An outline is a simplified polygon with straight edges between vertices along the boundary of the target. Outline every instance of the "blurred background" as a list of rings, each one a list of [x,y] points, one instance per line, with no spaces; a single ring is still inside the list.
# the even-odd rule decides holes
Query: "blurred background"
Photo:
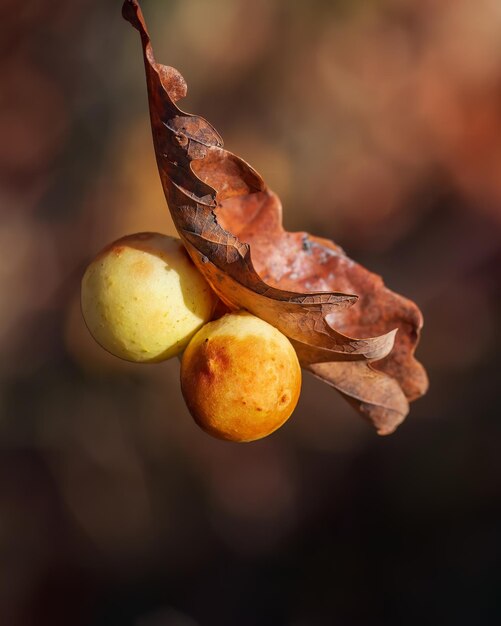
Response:
[[[497,0],[177,0],[143,1],[158,60],[180,69],[190,90],[184,108],[208,118],[223,135],[226,147],[254,165],[283,200],[285,227],[334,239],[348,254],[383,276],[388,286],[417,301],[425,314],[425,329],[417,355],[428,369],[432,387],[393,436],[381,438],[331,389],[306,375],[298,410],[282,429],[262,442],[238,446],[212,439],[195,427],[182,401],[177,360],[154,366],[135,366],[110,357],[91,340],[79,312],[79,282],[88,260],[110,240],[139,230],[174,232],[159,182],[151,141],[139,36],[121,19],[121,1],[2,0],[0,146],[1,206],[0,237],[0,624],[8,626],[269,626],[499,624],[501,619],[501,406],[499,389],[501,222],[501,3]]]

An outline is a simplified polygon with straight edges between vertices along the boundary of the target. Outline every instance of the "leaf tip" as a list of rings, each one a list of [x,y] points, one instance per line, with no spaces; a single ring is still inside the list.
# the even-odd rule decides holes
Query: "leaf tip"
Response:
[[[127,21],[134,27],[142,33],[147,34],[147,30],[139,3],[135,0],[124,0],[122,7],[122,14],[123,18]]]
[[[379,436],[384,437],[390,435],[394,433],[397,427],[398,426],[386,427],[381,428],[376,431]]]

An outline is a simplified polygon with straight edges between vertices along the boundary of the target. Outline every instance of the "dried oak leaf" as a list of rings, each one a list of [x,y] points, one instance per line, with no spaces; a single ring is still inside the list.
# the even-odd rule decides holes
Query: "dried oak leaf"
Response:
[[[223,149],[223,142],[217,131],[203,118],[183,112],[175,103],[187,94],[186,82],[176,69],[156,63],[142,12],[136,0],[125,0],[122,15],[140,32],[144,57],[152,131],[159,173],[175,226],[191,257],[223,302],[232,309],[244,308],[275,326],[293,341],[302,366],[335,388],[372,423],[380,434],[389,434],[402,422],[409,410],[408,403],[426,392],[427,380],[423,367],[413,356],[422,324],[422,315],[415,304],[387,289],[380,278],[350,259],[332,242],[302,233],[289,233],[282,228],[282,209],[278,197],[268,188],[259,174],[239,157]]]

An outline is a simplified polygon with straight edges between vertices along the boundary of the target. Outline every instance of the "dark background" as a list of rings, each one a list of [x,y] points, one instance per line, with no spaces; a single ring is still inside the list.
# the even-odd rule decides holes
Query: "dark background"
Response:
[[[417,301],[425,314],[425,327],[418,355],[428,369],[432,387],[393,436],[379,438],[333,390],[306,375],[297,412],[281,430],[261,442],[241,446],[214,440],[195,427],[180,397],[177,360],[154,366],[134,366],[108,356],[89,338],[78,308],[79,282],[86,264],[103,245],[126,233],[148,230],[174,233],[154,163],[138,34],[120,18],[121,3],[100,0],[2,1],[0,121],[1,220],[0,226],[0,623],[9,626],[230,626],[489,625],[501,622],[501,418],[499,352],[501,232],[501,5],[498,0],[310,0],[150,0],[143,3],[159,60],[179,68],[191,88],[184,108],[207,117],[223,135],[227,147],[253,164],[283,199],[286,227],[335,239],[352,256],[383,276],[389,286]]]

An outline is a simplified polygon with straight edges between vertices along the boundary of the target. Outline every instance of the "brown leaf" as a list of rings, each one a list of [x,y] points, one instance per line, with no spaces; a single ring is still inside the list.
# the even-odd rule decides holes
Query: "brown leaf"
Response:
[[[423,394],[427,386],[426,373],[413,356],[422,324],[421,315],[415,304],[385,288],[381,279],[350,259],[332,242],[302,233],[287,233],[282,226],[282,210],[278,197],[270,191],[258,173],[240,158],[223,149],[222,138],[204,118],[182,112],[174,103],[186,95],[186,83],[177,70],[156,63],[142,13],[136,0],[125,0],[122,14],[140,33],[143,48],[153,137],[159,171],[169,207],[178,232],[192,258],[223,302],[232,309],[244,308],[275,326],[292,340],[303,366],[338,390],[383,434],[391,433],[408,413],[408,402]]]

